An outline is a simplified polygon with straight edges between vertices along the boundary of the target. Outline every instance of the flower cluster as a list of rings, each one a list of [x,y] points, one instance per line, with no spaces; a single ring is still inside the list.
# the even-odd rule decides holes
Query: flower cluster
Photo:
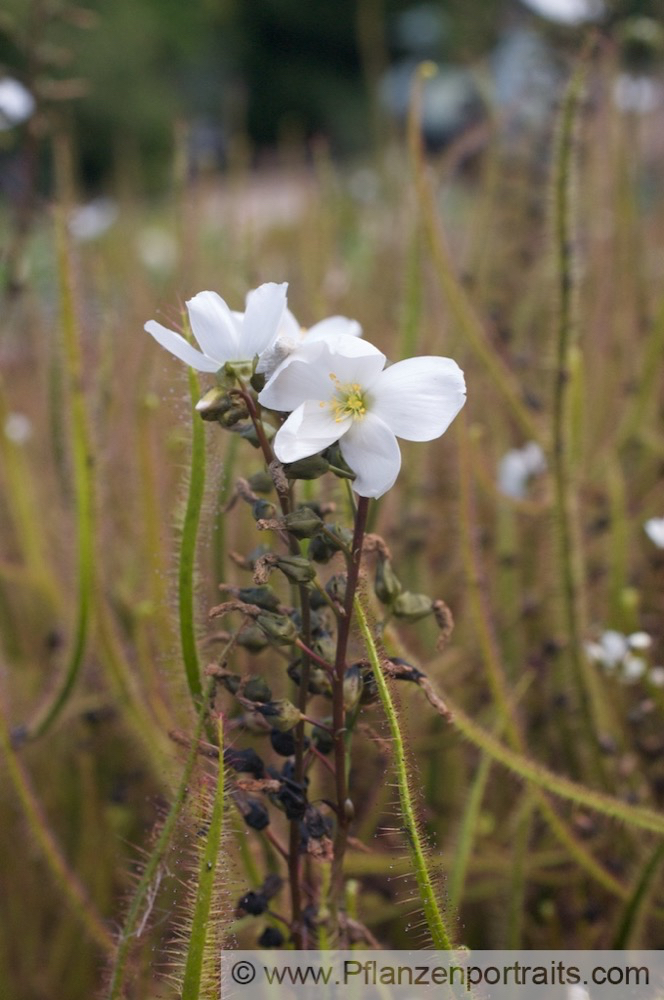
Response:
[[[266,283],[248,294],[244,313],[233,312],[216,292],[203,291],[187,302],[189,325],[200,350],[193,347],[185,337],[151,320],[144,328],[165,348],[194,369],[239,377],[258,376],[263,384],[256,398],[262,408],[288,416],[279,426],[273,441],[274,454],[283,463],[293,463],[319,454],[337,443],[342,458],[354,476],[353,488],[361,497],[380,497],[392,487],[400,470],[401,456],[397,438],[413,441],[429,441],[443,434],[465,402],[465,384],[462,371],[452,359],[440,357],[411,358],[388,366],[386,355],[362,338],[359,324],[342,316],[331,317],[303,331],[286,305],[287,284]]]

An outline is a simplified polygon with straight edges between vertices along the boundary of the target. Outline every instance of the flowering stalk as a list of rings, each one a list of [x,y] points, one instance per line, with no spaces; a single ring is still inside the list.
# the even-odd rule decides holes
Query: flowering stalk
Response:
[[[353,816],[353,805],[348,793],[346,774],[346,737],[344,695],[344,684],[348,643],[361,562],[363,540],[366,528],[369,506],[369,498],[358,497],[351,553],[347,563],[347,575],[343,614],[339,621],[333,683],[333,716],[337,813],[337,830],[334,847],[334,857],[331,887],[333,898],[340,899],[343,883],[343,862],[348,836],[348,828]]]

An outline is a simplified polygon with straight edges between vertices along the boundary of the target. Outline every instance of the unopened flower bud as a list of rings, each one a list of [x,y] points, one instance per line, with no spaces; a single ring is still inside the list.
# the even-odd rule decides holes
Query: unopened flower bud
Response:
[[[270,741],[274,752],[283,757],[293,757],[296,751],[295,739],[292,731],[282,732],[277,729],[272,729],[270,735]],[[305,748],[309,746],[309,740],[306,736],[303,743]]]
[[[318,478],[327,472],[329,468],[329,464],[326,459],[319,455],[314,455],[309,457],[283,466],[284,472],[288,480],[313,480]]]
[[[300,556],[294,556],[287,555],[277,557],[276,565],[290,581],[299,584],[305,584],[310,582],[315,578],[316,574],[315,568],[307,558]]]
[[[233,695],[237,693],[241,686],[242,682],[242,678],[236,674],[227,673],[222,677],[221,682],[228,691]]]
[[[320,517],[312,510],[308,507],[301,507],[296,510],[284,516],[282,522],[285,528],[298,539],[310,538],[318,529],[322,522]]]
[[[309,669],[308,691],[310,694],[323,695],[331,695],[331,683],[327,672],[321,668],[311,665]],[[287,672],[289,676],[296,684],[300,685],[301,681],[301,669],[300,662],[298,661],[288,667]]]
[[[258,615],[256,619],[256,624],[268,638],[270,642],[279,645],[288,645],[293,643],[298,636],[297,628],[294,622],[286,616],[265,611]]]
[[[275,927],[267,926],[257,940],[258,948],[265,949],[281,948],[285,942],[285,938],[281,931]]]
[[[258,831],[265,829],[269,824],[270,821],[268,812],[265,806],[261,803],[252,799],[247,801],[246,806],[241,809],[244,821],[249,827]]]
[[[363,683],[360,668],[357,663],[347,668],[344,676],[343,687],[343,696],[344,708],[348,711],[352,711],[357,705],[360,699],[362,693]]]
[[[332,733],[327,730],[317,726],[312,729],[312,738],[315,746],[319,753],[326,755],[330,753],[334,747],[334,738]]]
[[[223,755],[224,763],[228,766],[232,767],[237,773],[247,773],[259,780],[265,777],[265,769],[263,761],[253,748],[241,749],[234,747],[229,747],[224,750]]]
[[[393,606],[393,610],[396,617],[404,619],[413,622],[423,618],[430,614],[433,609],[433,602],[428,596],[421,594],[415,594],[407,591],[401,593],[396,599]]]
[[[243,603],[251,604],[268,611],[277,611],[280,603],[276,594],[270,585],[263,585],[254,587],[240,588],[238,591],[238,597]]]
[[[344,603],[346,591],[346,583],[347,579],[345,574],[336,574],[330,578],[325,587],[326,591],[332,600],[342,604]]]
[[[389,605],[393,603],[402,591],[402,586],[395,574],[392,565],[391,560],[387,558],[381,558],[377,561],[374,588],[377,597],[384,604]]]
[[[287,699],[278,699],[257,707],[257,711],[268,719],[273,728],[283,732],[287,732],[294,728],[301,721],[302,715],[298,708],[291,702]]]
[[[242,629],[237,638],[237,644],[242,647],[247,649],[251,652],[259,652],[265,648],[269,643],[265,630],[257,625],[248,625]]]
[[[271,476],[263,470],[260,470],[249,477],[248,480],[249,485],[252,491],[256,493],[269,494],[273,492],[274,486]]]
[[[312,537],[309,547],[309,557],[317,562],[327,563],[337,551],[341,551],[344,546],[349,547],[352,543],[352,534],[344,527],[337,525],[328,525],[325,532],[319,532]],[[332,536],[338,537],[338,543]]]
[[[211,421],[215,421],[220,416],[236,406],[238,401],[230,396],[225,388],[216,385],[203,395],[196,405],[196,410],[204,420]]]
[[[263,519],[271,519],[275,517],[277,511],[275,506],[272,502],[262,499],[258,499],[252,503],[251,507],[252,511],[252,515],[256,521]]]
[[[272,697],[272,692],[270,688],[262,677],[257,676],[251,678],[245,683],[243,693],[246,698],[251,701],[263,703],[269,702]]]

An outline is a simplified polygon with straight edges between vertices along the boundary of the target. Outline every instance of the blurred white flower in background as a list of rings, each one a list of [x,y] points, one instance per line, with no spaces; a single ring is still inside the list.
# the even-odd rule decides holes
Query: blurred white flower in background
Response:
[[[659,548],[664,548],[664,518],[653,517],[647,520],[643,526],[646,533],[652,542]]]
[[[178,254],[177,242],[171,233],[163,227],[157,226],[148,226],[141,230],[136,239],[136,247],[139,258],[145,267],[156,272],[168,272],[173,270],[177,262]]]
[[[71,235],[77,242],[88,242],[98,238],[106,233],[115,222],[118,216],[118,205],[111,197],[99,197],[85,205],[77,207],[71,211],[68,221],[68,228]]]
[[[17,412],[10,412],[6,418],[3,429],[5,437],[14,444],[19,445],[24,445],[32,437],[33,427],[31,420],[24,414]]]
[[[662,102],[662,88],[650,78],[643,75],[637,76],[627,73],[622,73],[614,80],[612,95],[615,106],[622,112],[626,113],[647,114],[653,112]]]
[[[9,129],[29,119],[35,110],[36,104],[34,97],[26,87],[18,81],[10,77],[0,78],[0,132]]]
[[[504,495],[517,499],[525,499],[527,492],[527,487],[531,478],[544,472],[547,468],[544,453],[540,446],[535,442],[529,442],[519,449],[511,449],[500,459],[498,467],[498,488]]]
[[[616,630],[609,629],[603,632],[598,640],[584,643],[585,652],[592,661],[602,666],[608,673],[612,674],[625,684],[629,684],[645,678],[655,686],[664,686],[664,667],[650,667],[647,652],[653,645],[652,637],[644,631],[639,631],[626,635]]]
[[[599,19],[603,16],[605,9],[604,3],[600,0],[521,0],[527,7],[540,16],[555,22],[572,26]]]

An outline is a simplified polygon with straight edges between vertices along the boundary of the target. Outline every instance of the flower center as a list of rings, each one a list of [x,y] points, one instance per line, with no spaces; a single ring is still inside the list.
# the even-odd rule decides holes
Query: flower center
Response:
[[[367,403],[365,394],[361,385],[355,383],[341,384],[335,376],[331,376],[336,385],[336,393],[331,402],[332,411],[336,422],[341,422],[347,418],[360,419],[367,413]]]

